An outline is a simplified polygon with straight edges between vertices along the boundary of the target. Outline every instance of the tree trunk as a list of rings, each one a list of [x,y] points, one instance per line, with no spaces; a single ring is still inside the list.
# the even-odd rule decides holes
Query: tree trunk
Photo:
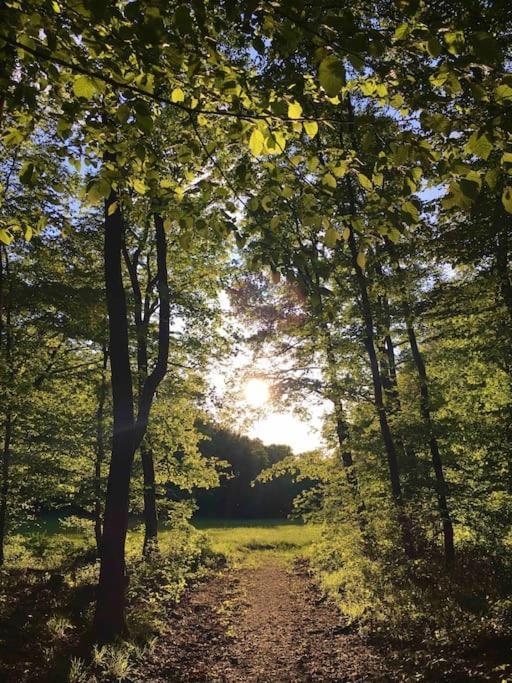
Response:
[[[374,391],[374,402],[378,415],[381,433],[385,447],[387,458],[392,495],[397,511],[397,515],[402,537],[403,548],[407,556],[412,557],[415,553],[412,532],[412,523],[405,509],[400,478],[400,474],[396,448],[388,421],[384,399],[380,368],[376,351],[373,318],[369,297],[366,277],[357,260],[358,252],[353,226],[350,224],[348,241],[352,263],[360,296],[365,333],[364,341],[370,363],[371,372]],[[346,94],[346,103],[347,119],[349,123],[349,134],[351,138],[353,148],[357,153],[358,147],[357,132],[353,107],[350,96]],[[356,197],[351,178],[347,176],[345,182],[349,202],[350,212],[356,219]],[[340,141],[343,148],[343,123],[340,132]],[[344,206],[341,211],[346,212]]]
[[[126,634],[125,611],[125,594],[127,583],[125,563],[125,544],[128,522],[130,479],[135,450],[132,376],[130,365],[127,308],[122,273],[121,251],[122,247],[123,225],[119,205],[109,214],[109,209],[118,200],[113,190],[105,203],[105,238],[104,249],[106,296],[109,321],[109,344],[113,409],[113,429],[112,450],[105,507],[100,573],[94,626],[96,638],[101,642],[110,642]]]
[[[11,387],[15,380],[12,355],[13,347],[11,324],[12,290],[12,283],[10,275],[8,254],[6,248],[2,246],[0,253],[0,351],[5,340],[5,359],[1,360],[5,363]],[[6,403],[4,415],[4,436],[2,452],[2,485],[0,491],[0,566],[4,564],[5,554],[5,544],[7,533],[7,525],[10,479],[11,449],[12,440],[13,420],[11,398],[6,396]],[[7,292],[3,291],[5,280],[7,280]],[[2,258],[3,254],[5,258],[5,269]],[[5,310],[5,323],[4,320],[4,308]]]
[[[139,391],[139,397],[136,436],[136,447],[140,445],[143,470],[145,537],[142,554],[147,555],[158,547],[158,534],[156,500],[156,490],[153,451],[142,441],[147,428],[147,419],[156,388],[165,375],[167,369],[169,346],[170,302],[167,268],[167,243],[161,215],[155,214],[154,218],[157,262],[157,283],[159,302],[158,358],[153,371],[148,376],[148,362],[147,339],[150,306],[147,300],[143,304],[141,290],[138,278],[138,251],[132,261],[125,246],[124,254],[130,276],[134,298],[134,316],[137,335],[137,356]]]
[[[12,427],[12,417],[10,409],[5,416],[4,435],[4,439],[2,455],[2,485],[0,493],[0,566],[4,564],[5,554],[5,548],[8,501],[9,491],[10,464]]]
[[[496,267],[501,295],[505,304],[510,320],[511,327],[512,325],[512,284],[510,276],[508,263],[509,257],[508,231],[509,227],[507,223],[512,223],[512,218],[507,215],[502,218],[502,224],[497,236],[496,253]]]
[[[94,508],[94,523],[95,537],[98,557],[101,557],[102,527],[102,502],[101,479],[101,467],[105,457],[104,432],[104,409],[107,389],[106,382],[106,372],[108,361],[108,353],[106,344],[104,342],[102,351],[103,355],[101,376],[98,391],[98,405],[96,415],[96,453],[94,473],[94,487],[95,491]]]
[[[408,556],[414,556],[414,548],[411,525],[411,521],[405,510],[401,484],[397,453],[395,444],[388,421],[384,400],[384,395],[379,364],[375,346],[375,340],[373,318],[368,292],[366,277],[357,260],[358,250],[353,229],[351,226],[348,241],[353,266],[359,291],[365,332],[364,341],[370,364],[374,393],[374,402],[378,415],[381,433],[385,447],[388,465],[392,495],[398,510],[398,520],[401,528],[404,550]],[[351,201],[352,212],[355,216],[355,202],[352,196]],[[351,187],[348,192],[352,194]]]
[[[5,43],[2,48],[2,53],[0,56],[0,130],[3,134],[3,124],[5,112],[5,104],[13,70],[15,67],[15,60],[13,47]]]
[[[156,502],[156,491],[155,482],[154,461],[152,451],[146,439],[144,439],[140,448],[143,471],[144,483],[144,509],[145,531],[143,549],[144,556],[149,556],[158,550],[158,522]]]
[[[447,565],[451,566],[455,560],[454,532],[447,497],[447,488],[443,469],[442,460],[435,432],[435,428],[431,414],[429,386],[425,363],[417,342],[412,313],[401,269],[397,260],[396,265],[397,274],[399,279],[402,298],[402,309],[406,323],[408,338],[414,363],[418,376],[420,388],[420,413],[428,431],[431,459],[436,481],[436,490],[439,512],[442,524],[445,560]]]
[[[377,318],[378,338],[378,345],[381,362],[382,378],[384,391],[388,401],[388,405],[390,413],[400,412],[400,400],[397,381],[396,362],[393,343],[391,336],[391,316],[388,298],[385,292],[378,296],[377,304],[378,310]],[[383,272],[380,263],[375,264],[375,270],[378,276],[383,280]],[[384,283],[380,283],[382,287]]]
[[[368,524],[365,505],[361,495],[357,472],[354,465],[352,453],[347,443],[349,438],[349,428],[346,420],[344,408],[340,395],[336,372],[336,360],[329,328],[327,323],[323,322],[322,327],[326,352],[329,383],[332,391],[331,399],[334,405],[336,428],[340,453],[346,475],[347,482],[351,491],[356,508],[359,526],[365,541],[369,541]]]

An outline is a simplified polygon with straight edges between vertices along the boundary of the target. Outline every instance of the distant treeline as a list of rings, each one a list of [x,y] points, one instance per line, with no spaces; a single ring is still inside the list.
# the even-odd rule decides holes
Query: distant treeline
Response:
[[[230,467],[226,469],[226,476],[222,476],[221,485],[215,489],[197,491],[198,516],[207,517],[238,518],[284,518],[291,512],[293,499],[307,486],[303,483],[294,483],[289,475],[284,476],[268,483],[250,485],[262,470],[292,454],[291,448],[284,445],[272,445],[266,446],[259,440],[239,435],[228,430],[212,426],[200,425],[200,431],[208,437],[200,443],[200,450],[205,457],[216,457],[229,463]]]

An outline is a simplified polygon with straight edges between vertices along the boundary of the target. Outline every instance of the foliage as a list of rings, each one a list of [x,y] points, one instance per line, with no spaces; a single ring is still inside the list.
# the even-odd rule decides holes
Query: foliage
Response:
[[[198,515],[215,518],[285,518],[291,513],[293,500],[303,486],[294,484],[290,477],[284,477],[270,484],[263,486],[255,480],[263,469],[290,456],[292,451],[287,447],[276,445],[265,446],[259,441],[213,426],[203,425],[199,427],[203,437],[199,447],[205,458],[217,457],[226,464],[219,486],[207,491],[197,491]]]
[[[456,639],[465,620],[469,641],[479,628],[501,634],[509,617],[493,618],[501,608],[511,543],[512,281],[510,273],[512,53],[510,4],[477,0],[323,3],[216,0],[212,2],[51,2],[6,0],[0,9],[0,330],[3,451],[0,496],[0,562],[31,554],[38,567],[53,558],[54,550],[37,534],[21,545],[14,533],[41,510],[78,508],[92,516],[102,566],[96,624],[98,638],[110,641],[125,633],[125,543],[129,511],[144,511],[147,535],[156,544],[156,517],[174,491],[180,502],[196,489],[217,486],[222,465],[210,457],[235,450],[230,433],[217,434],[220,454],[199,446],[198,421],[208,422],[208,381],[213,365],[225,361],[231,349],[218,292],[227,292],[256,352],[276,360],[269,372],[281,404],[321,401],[326,408],[325,451],[296,459],[279,447],[261,449],[245,442],[243,467],[230,455],[237,478],[223,482],[220,491],[202,498],[238,514],[257,514],[270,495],[288,497],[298,468],[299,508],[327,527],[314,562],[348,615],[372,625],[386,620],[410,634],[418,627],[432,635],[438,622]],[[186,576],[202,554],[181,525],[180,553],[161,568],[174,576],[176,596]],[[262,475],[242,508],[241,490],[265,465],[288,479],[261,487]],[[464,571],[478,604],[482,585],[488,591],[481,611],[459,605]],[[112,675],[130,671],[126,651],[105,651],[104,662]],[[143,582],[166,582],[147,553],[147,562],[136,567]],[[82,664],[74,659],[73,677],[82,678]]]

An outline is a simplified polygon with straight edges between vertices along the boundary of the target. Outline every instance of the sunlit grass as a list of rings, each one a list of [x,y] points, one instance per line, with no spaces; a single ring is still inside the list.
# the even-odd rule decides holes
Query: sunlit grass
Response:
[[[195,524],[197,528],[205,531],[210,539],[214,551],[224,554],[234,565],[257,563],[270,556],[277,560],[288,562],[303,554],[310,545],[320,536],[320,526],[293,521],[275,520],[197,520]]]
[[[318,539],[321,526],[280,519],[195,519],[193,525],[208,537],[212,550],[225,556],[231,564],[238,566],[257,563],[268,557],[278,560],[288,562],[305,553],[311,544]],[[53,562],[59,564],[61,552],[77,551],[85,546],[92,547],[94,543],[91,520],[84,520],[81,528],[62,528],[57,518],[42,518],[31,527],[27,525],[19,539],[35,534],[43,546],[50,543]],[[143,527],[140,521],[131,523],[127,536],[126,549],[127,558],[134,559],[140,556],[143,542]],[[159,545],[163,552],[171,551],[175,542],[173,530],[166,529],[164,525],[159,532]],[[25,566],[34,564],[34,558],[23,552],[17,563]],[[45,559],[41,558],[37,564],[46,565],[48,561],[48,549],[45,553]],[[15,554],[13,549],[8,555]]]

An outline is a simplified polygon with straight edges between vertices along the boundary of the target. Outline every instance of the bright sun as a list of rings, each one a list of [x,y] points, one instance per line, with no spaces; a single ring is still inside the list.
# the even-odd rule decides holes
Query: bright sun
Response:
[[[254,407],[260,407],[268,401],[269,397],[269,390],[267,382],[260,379],[254,378],[245,383],[244,392],[245,398],[248,404]]]

